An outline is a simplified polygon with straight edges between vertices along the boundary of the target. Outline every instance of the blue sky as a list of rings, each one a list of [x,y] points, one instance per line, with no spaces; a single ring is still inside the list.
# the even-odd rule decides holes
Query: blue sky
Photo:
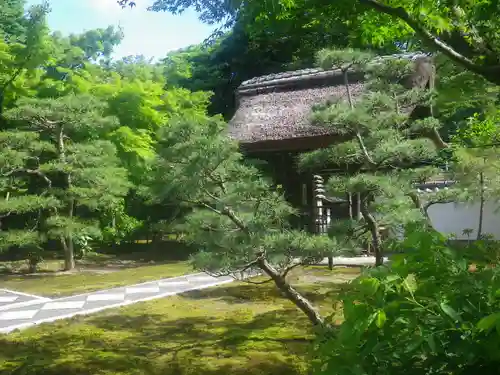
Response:
[[[117,5],[116,0],[50,0],[52,11],[49,17],[49,23],[52,30],[58,30],[66,34],[73,33],[79,33],[86,30],[105,27],[109,25],[120,25],[125,33],[125,37],[122,43],[116,50],[115,57],[140,54],[150,57],[161,58],[169,51],[201,42],[213,31],[214,26],[202,24],[197,18],[197,14],[193,11],[189,11],[177,16],[162,12],[161,13],[149,12],[146,9],[154,0],[135,0],[137,6],[132,9],[122,9]],[[39,3],[43,0],[28,0],[28,4]]]

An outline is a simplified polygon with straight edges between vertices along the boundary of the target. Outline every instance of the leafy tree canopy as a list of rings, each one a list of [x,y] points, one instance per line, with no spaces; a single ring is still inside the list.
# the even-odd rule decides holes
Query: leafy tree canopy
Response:
[[[25,35],[26,26],[24,17],[24,12],[25,0],[3,0],[0,9],[0,34],[5,41],[12,41],[19,40]]]
[[[366,43],[373,45],[396,45],[403,49],[409,48],[416,41],[441,52],[467,69],[482,76],[495,84],[500,84],[500,64],[499,55],[500,43],[498,18],[500,14],[500,6],[497,1],[486,0],[477,2],[449,0],[440,2],[438,7],[435,1],[396,0],[318,1],[311,2],[300,0],[269,0],[261,2],[192,0],[158,0],[149,8],[154,11],[168,11],[174,13],[179,13],[190,7],[202,12],[200,18],[207,23],[215,23],[224,22],[226,26],[232,25],[239,20],[244,18],[255,19],[260,30],[266,30],[258,22],[266,19],[266,26],[272,28],[276,20],[287,19],[295,19],[294,15],[307,15],[310,25],[329,17],[335,23],[347,25],[357,25],[352,36],[359,37]],[[127,0],[120,3],[126,4]]]

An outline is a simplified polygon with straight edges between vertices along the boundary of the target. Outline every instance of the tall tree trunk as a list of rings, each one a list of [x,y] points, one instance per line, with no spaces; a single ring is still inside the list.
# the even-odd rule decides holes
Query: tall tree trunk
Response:
[[[334,257],[330,256],[328,258],[328,266],[329,270],[333,270],[334,265],[333,258]]]
[[[348,207],[348,211],[349,219],[352,220],[353,220],[353,202],[352,193],[348,192],[347,195]]]
[[[75,268],[74,249],[74,243],[72,234],[70,233],[67,237],[67,250],[65,256],[65,270],[71,270]],[[68,216],[71,220],[73,218],[74,204],[74,200],[72,199],[71,198],[68,210]],[[68,180],[70,180],[69,173],[68,175]]]
[[[72,233],[61,239],[65,255],[65,266],[64,270],[67,271],[71,270],[75,268],[74,249],[74,243]],[[61,124],[59,128],[58,137],[58,148],[59,156],[60,160],[63,164],[66,163],[66,158],[64,140],[64,126]],[[75,202],[73,198],[70,197],[68,207],[68,218],[72,219],[74,210]],[[71,177],[70,173],[66,173],[66,189],[70,189],[71,185]]]
[[[32,274],[37,272],[38,270],[38,265],[42,260],[41,254],[40,253],[41,249],[36,247],[32,247],[32,248],[28,253],[28,272]]]
[[[380,229],[376,220],[370,212],[366,200],[361,203],[361,212],[367,224],[371,234],[372,238],[372,244],[375,254],[375,265],[379,266],[383,265],[383,253],[381,244]]]
[[[73,241],[70,239],[67,244],[65,250],[65,265],[64,270],[67,271],[73,270],[75,268],[74,251]]]
[[[67,271],[74,269],[75,265],[74,258],[73,248],[72,246],[70,247],[66,237],[62,236],[61,235],[60,240],[61,244],[63,248],[64,254],[64,270]]]
[[[483,235],[483,226],[484,206],[485,201],[484,180],[484,173],[480,171],[480,199],[479,218],[477,236],[477,240],[481,239]]]
[[[256,264],[273,280],[275,284],[286,296],[292,302],[306,315],[313,325],[323,327],[325,327],[325,322],[323,318],[310,302],[291,286],[281,274],[264,258],[261,258]]]

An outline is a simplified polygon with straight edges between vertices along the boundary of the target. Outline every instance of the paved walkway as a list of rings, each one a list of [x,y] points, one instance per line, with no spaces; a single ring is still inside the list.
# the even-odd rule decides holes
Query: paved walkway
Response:
[[[42,297],[32,295],[20,292],[13,291],[5,289],[0,289],[0,312],[7,309],[18,308],[35,304],[50,300],[50,299]]]
[[[121,287],[56,299],[51,299],[8,290],[0,289],[0,333],[7,333],[17,329],[21,329],[38,324],[72,317],[78,315],[85,315],[108,309],[160,298],[193,290],[197,290],[228,283],[235,280],[230,277],[222,277],[216,278],[203,273],[189,275],[138,284],[131,286]],[[374,264],[375,259],[371,257],[335,257],[334,265],[347,265],[354,266]],[[320,264],[328,264],[326,257]]]
[[[358,256],[356,257],[333,257],[333,265],[336,266],[371,266],[375,264],[375,256]],[[328,258],[324,258],[319,264],[324,265],[328,265]],[[384,257],[384,263],[388,261],[388,257]]]
[[[78,315],[85,315],[108,309],[160,298],[193,290],[197,290],[231,282],[235,279],[228,277],[215,278],[203,273],[199,273],[179,277],[171,278],[124,287],[120,287],[111,289],[51,300],[43,297],[30,296],[25,294],[0,289],[0,333],[6,333],[38,324],[72,317]]]

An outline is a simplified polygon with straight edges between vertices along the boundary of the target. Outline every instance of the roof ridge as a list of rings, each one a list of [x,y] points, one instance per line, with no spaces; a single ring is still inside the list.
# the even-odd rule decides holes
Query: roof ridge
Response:
[[[256,83],[269,81],[281,78],[287,78],[300,76],[313,74],[325,71],[320,68],[304,68],[306,69],[292,70],[286,71],[278,73],[272,73],[267,75],[259,76],[252,78],[242,82],[240,86],[245,86],[252,85]]]
[[[338,69],[330,69],[326,70],[319,68],[307,68],[305,69],[293,70],[265,75],[252,78],[242,82],[238,88],[238,92],[253,89],[264,87],[268,87],[281,84],[292,83],[301,80],[306,80],[310,78],[321,80],[323,78],[331,78],[340,74],[342,70]],[[412,60],[418,57],[427,56],[429,55],[421,52],[416,52],[412,53],[404,53],[380,56],[377,56],[371,61],[376,62],[380,60],[392,58],[407,58]]]

